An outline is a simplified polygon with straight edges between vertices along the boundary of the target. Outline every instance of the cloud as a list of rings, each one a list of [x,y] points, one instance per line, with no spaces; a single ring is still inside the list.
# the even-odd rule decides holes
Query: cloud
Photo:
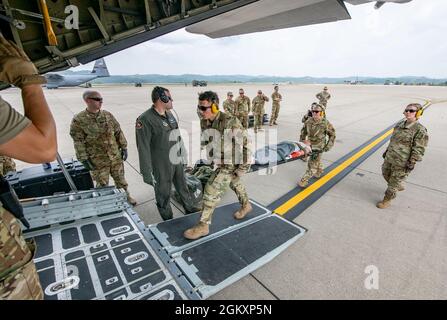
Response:
[[[172,74],[199,73],[208,75],[221,74],[234,74],[292,76],[325,76],[330,77],[353,76],[390,76],[413,75],[427,76],[440,78],[447,77],[447,48],[444,40],[446,27],[447,0],[415,0],[407,4],[386,4],[379,10],[374,10],[372,4],[354,6],[348,5],[352,20],[231,37],[220,39],[210,39],[205,36],[188,33],[184,30],[180,30],[110,56],[106,59],[112,74],[137,74],[149,73]]]

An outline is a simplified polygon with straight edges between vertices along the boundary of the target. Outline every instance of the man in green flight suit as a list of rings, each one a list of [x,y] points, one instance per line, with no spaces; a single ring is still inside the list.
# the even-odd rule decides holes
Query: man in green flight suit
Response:
[[[86,91],[83,95],[87,108],[73,118],[70,129],[70,134],[73,139],[77,158],[91,174],[96,183],[96,187],[101,188],[109,185],[109,177],[112,176],[117,188],[122,188],[127,192],[128,200],[131,205],[136,205],[137,203],[130,195],[128,191],[128,184],[124,176],[124,161],[126,161],[128,156],[127,147],[127,141],[122,131],[118,122],[111,113],[102,109],[103,99],[98,91]]]
[[[218,167],[205,186],[203,200],[203,208],[200,220],[198,224],[184,232],[184,237],[190,240],[194,240],[209,234],[209,228],[215,208],[221,200],[224,193],[230,188],[237,194],[241,207],[234,215],[234,218],[238,220],[244,219],[247,214],[252,211],[247,192],[241,180],[242,176],[249,171],[251,158],[247,131],[237,117],[232,117],[225,113],[219,111],[218,104],[219,99],[216,93],[211,91],[200,93],[198,106],[203,118],[207,120],[207,129],[203,134],[202,138],[209,138],[210,142],[207,146],[207,153]]]
[[[171,111],[173,108],[173,100],[168,89],[161,87],[154,87],[152,94],[152,100],[153,104],[151,108],[138,117],[136,124],[136,139],[139,156],[140,166],[140,171],[143,176],[144,182],[154,187],[156,199],[156,205],[163,220],[169,220],[173,218],[173,214],[170,202],[172,183],[180,197],[182,203],[187,213],[198,212],[194,207],[194,198],[190,193],[186,182],[184,168],[187,163],[186,151],[180,133],[178,124]]]

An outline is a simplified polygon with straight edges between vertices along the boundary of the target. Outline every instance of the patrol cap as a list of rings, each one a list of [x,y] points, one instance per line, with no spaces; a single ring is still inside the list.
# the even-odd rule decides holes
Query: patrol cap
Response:
[[[328,90],[328,87],[326,86],[325,85],[324,90]]]
[[[228,96],[234,96],[232,92],[228,92],[227,95]]]

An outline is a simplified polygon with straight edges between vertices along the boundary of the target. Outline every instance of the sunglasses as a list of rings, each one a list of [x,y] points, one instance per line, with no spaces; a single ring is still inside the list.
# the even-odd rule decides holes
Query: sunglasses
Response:
[[[205,112],[206,110],[211,108],[211,106],[207,107],[208,106],[201,106],[199,105],[197,106],[199,110]]]
[[[99,102],[103,102],[103,98],[98,98],[94,97],[92,98],[93,97],[87,99],[93,100]]]
[[[404,112],[414,113],[418,111],[417,110],[411,109],[406,109]]]
[[[320,113],[321,111],[316,110],[312,110],[312,113]]]

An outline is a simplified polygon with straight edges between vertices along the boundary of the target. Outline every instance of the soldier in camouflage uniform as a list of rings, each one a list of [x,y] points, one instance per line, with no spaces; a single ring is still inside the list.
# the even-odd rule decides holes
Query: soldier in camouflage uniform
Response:
[[[254,132],[257,133],[257,132],[262,130],[264,114],[265,114],[265,102],[269,102],[269,98],[263,94],[264,93],[260,90],[259,89],[258,94],[252,101],[252,106],[254,117]]]
[[[298,184],[300,187],[304,188],[308,185],[308,181],[313,177],[320,178],[324,173],[323,167],[321,163],[322,152],[328,152],[333,147],[336,136],[335,129],[325,117],[324,119],[323,108],[319,105],[312,108],[312,117],[306,121],[301,131],[300,141],[301,141],[312,148],[312,153],[308,162],[308,168]]]
[[[279,87],[277,86],[274,87],[274,92],[271,97],[272,97],[272,113],[270,121],[270,126],[277,125],[277,120],[279,115],[280,109],[280,104],[282,100],[282,96],[279,92]]]
[[[248,129],[249,125],[249,114],[251,111],[251,103],[250,98],[246,97],[243,89],[239,89],[239,97],[236,99],[235,104],[236,104],[235,115],[239,120],[245,129]]]
[[[4,176],[5,175],[9,172],[15,172],[16,170],[16,165],[14,161],[14,160],[9,157],[4,156],[0,156],[0,174]]]
[[[232,92],[228,92],[227,96],[227,100],[225,100],[223,104],[224,112],[228,114],[233,116],[235,115],[236,103],[233,99],[233,95],[234,96]]]
[[[225,113],[218,111],[213,114],[212,106],[218,98],[216,93],[209,91],[201,94],[199,98],[199,108],[203,116],[208,122],[208,134],[213,137],[208,146],[212,145],[211,152],[214,162],[217,166],[216,170],[205,186],[203,201],[203,208],[200,222],[195,226],[189,229],[184,232],[184,237],[191,240],[194,240],[209,234],[209,228],[214,210],[220,201],[224,193],[230,188],[237,194],[241,207],[234,215],[234,218],[239,220],[244,219],[247,214],[252,211],[252,207],[249,201],[249,197],[241,180],[242,176],[249,171],[251,158],[247,131],[242,125],[238,119],[234,117],[230,117]]]
[[[318,100],[319,98],[319,104],[324,107],[324,111],[326,111],[328,101],[331,97],[330,93],[328,91],[328,87],[324,87],[323,91],[319,93],[316,96]]]
[[[5,101],[0,96],[0,154],[6,156],[31,163],[41,163],[55,160],[57,147],[56,128],[55,123],[44,96],[41,85],[45,83],[45,78],[38,75],[38,71],[23,51],[13,43],[6,41],[0,32],[0,81],[5,83],[12,84],[21,90],[24,109],[27,117],[18,113]],[[33,242],[26,242],[23,237],[21,227],[13,212],[9,212],[0,201],[0,300],[41,300],[44,296],[33,260],[35,248]],[[2,310],[2,314],[7,311],[5,305]]]
[[[127,142],[118,122],[110,112],[101,109],[103,100],[100,94],[94,91],[86,91],[83,96],[87,109],[75,116],[71,124],[70,130],[70,134],[73,139],[77,158],[83,164],[86,169],[91,171],[92,176],[96,183],[97,188],[105,187],[109,185],[109,177],[112,176],[117,188],[123,188],[128,193],[128,200],[130,204],[136,205],[136,201],[131,197],[128,191],[128,184],[125,179],[124,174],[124,163],[127,159],[128,154],[127,149]]]
[[[389,207],[393,199],[395,199],[398,191],[404,191],[403,183],[415,166],[416,162],[422,161],[429,139],[427,130],[418,120],[422,112],[422,105],[414,103],[407,106],[404,113],[406,118],[398,123],[394,129],[389,146],[383,156],[384,158],[382,169],[383,176],[388,185],[384,198],[381,202],[377,203],[377,207],[381,209]]]

